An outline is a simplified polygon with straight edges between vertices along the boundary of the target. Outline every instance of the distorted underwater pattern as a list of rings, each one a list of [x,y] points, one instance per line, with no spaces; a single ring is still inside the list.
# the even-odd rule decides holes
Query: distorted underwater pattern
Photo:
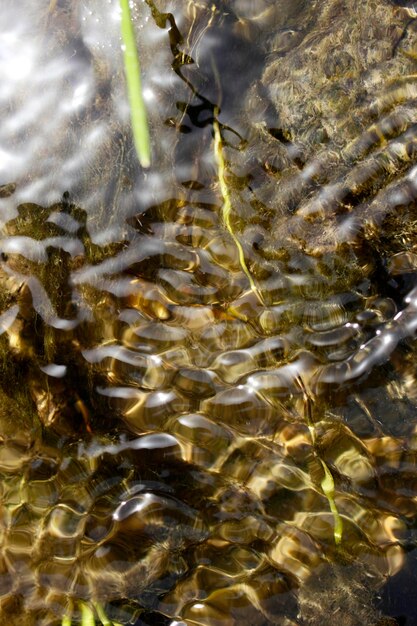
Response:
[[[417,581],[415,558],[417,515],[417,73],[417,6],[405,0],[183,0],[131,0],[130,10],[142,75],[142,96],[148,113],[151,167],[139,165],[131,128],[118,0],[24,0],[0,5],[0,221],[0,623],[23,626],[272,626],[414,626],[417,608],[403,580]]]

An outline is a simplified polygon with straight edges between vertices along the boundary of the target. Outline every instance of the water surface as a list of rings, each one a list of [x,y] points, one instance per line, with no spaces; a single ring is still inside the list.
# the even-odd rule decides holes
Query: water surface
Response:
[[[1,405],[1,617],[8,623],[35,625],[78,624],[92,610],[97,624],[108,618],[116,623],[182,626],[334,624],[335,614],[342,624],[413,624],[413,600],[399,589],[402,575],[414,571],[416,467],[415,331],[417,327],[415,101],[416,20],[411,3],[338,0],[312,3],[258,0],[210,3],[137,2],[132,5],[152,140],[152,168],[141,171],[134,153],[124,79],[117,2],[4,2],[0,9],[1,52],[0,207],[2,224],[0,281]]]

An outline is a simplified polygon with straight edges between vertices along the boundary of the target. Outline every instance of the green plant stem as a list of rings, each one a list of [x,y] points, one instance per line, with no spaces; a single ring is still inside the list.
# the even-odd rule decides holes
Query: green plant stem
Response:
[[[143,97],[140,72],[140,64],[136,45],[134,32],[129,5],[129,0],[120,0],[121,16],[121,33],[124,46],[123,52],[124,56],[124,64],[128,95],[131,114],[131,120],[134,142],[139,161],[142,167],[147,168],[151,166],[151,156],[149,132],[148,126],[146,109]]]
[[[328,502],[330,510],[333,516],[334,524],[334,529],[333,534],[336,545],[340,545],[342,541],[343,531],[343,523],[342,518],[338,510],[335,499],[335,486],[333,476],[324,459],[320,457],[316,448],[316,429],[312,418],[311,409],[311,404],[313,400],[307,390],[301,377],[297,377],[296,381],[302,391],[306,408],[305,421],[309,430],[315,455],[321,465],[324,475],[320,484],[322,491]]]
[[[321,487],[325,496],[328,500],[329,506],[333,516],[334,522],[334,536],[335,544],[338,545],[342,542],[343,528],[343,523],[335,501],[335,486],[333,477],[327,465],[323,459],[319,458],[324,473],[324,477],[321,482]]]
[[[108,619],[103,607],[100,602],[94,602],[93,604],[99,618],[103,626],[111,626],[111,621]]]
[[[90,606],[85,602],[84,602],[79,601],[79,605],[81,612],[81,625],[84,626],[95,626],[95,622],[94,613]]]
[[[219,123],[217,119],[218,111],[217,106],[214,111],[215,119],[213,120],[214,140],[214,151],[218,168],[218,176],[220,189],[223,201],[222,210],[222,215],[224,224],[235,244],[238,252],[239,263],[249,282],[251,288],[261,305],[265,305],[264,300],[247,267],[242,246],[233,229],[231,221],[231,216],[232,206],[230,194],[225,175],[226,173],[226,167],[223,154],[222,141]]]

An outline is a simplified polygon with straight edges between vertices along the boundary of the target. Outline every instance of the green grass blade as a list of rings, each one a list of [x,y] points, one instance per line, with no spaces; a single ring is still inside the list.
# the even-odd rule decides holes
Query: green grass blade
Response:
[[[95,626],[95,619],[94,612],[90,606],[85,602],[80,601],[78,604],[81,611],[81,625],[84,626]]]
[[[120,0],[121,16],[121,33],[124,46],[124,64],[128,95],[131,113],[131,120],[134,142],[139,161],[142,167],[146,168],[150,167],[151,159],[150,141],[145,103],[143,99],[140,71],[140,64],[136,45],[134,32],[129,5],[129,0]]]
[[[94,607],[101,622],[103,626],[112,626],[112,623],[108,618],[101,603],[97,602],[94,602]]]

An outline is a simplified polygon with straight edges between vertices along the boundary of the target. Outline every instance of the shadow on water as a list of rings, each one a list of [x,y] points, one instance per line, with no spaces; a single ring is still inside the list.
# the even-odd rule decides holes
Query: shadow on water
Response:
[[[392,578],[384,587],[378,604],[383,612],[395,618],[399,626],[417,626],[417,617],[415,595],[415,590],[417,582],[417,555],[415,549],[407,554],[405,564],[401,571]]]

